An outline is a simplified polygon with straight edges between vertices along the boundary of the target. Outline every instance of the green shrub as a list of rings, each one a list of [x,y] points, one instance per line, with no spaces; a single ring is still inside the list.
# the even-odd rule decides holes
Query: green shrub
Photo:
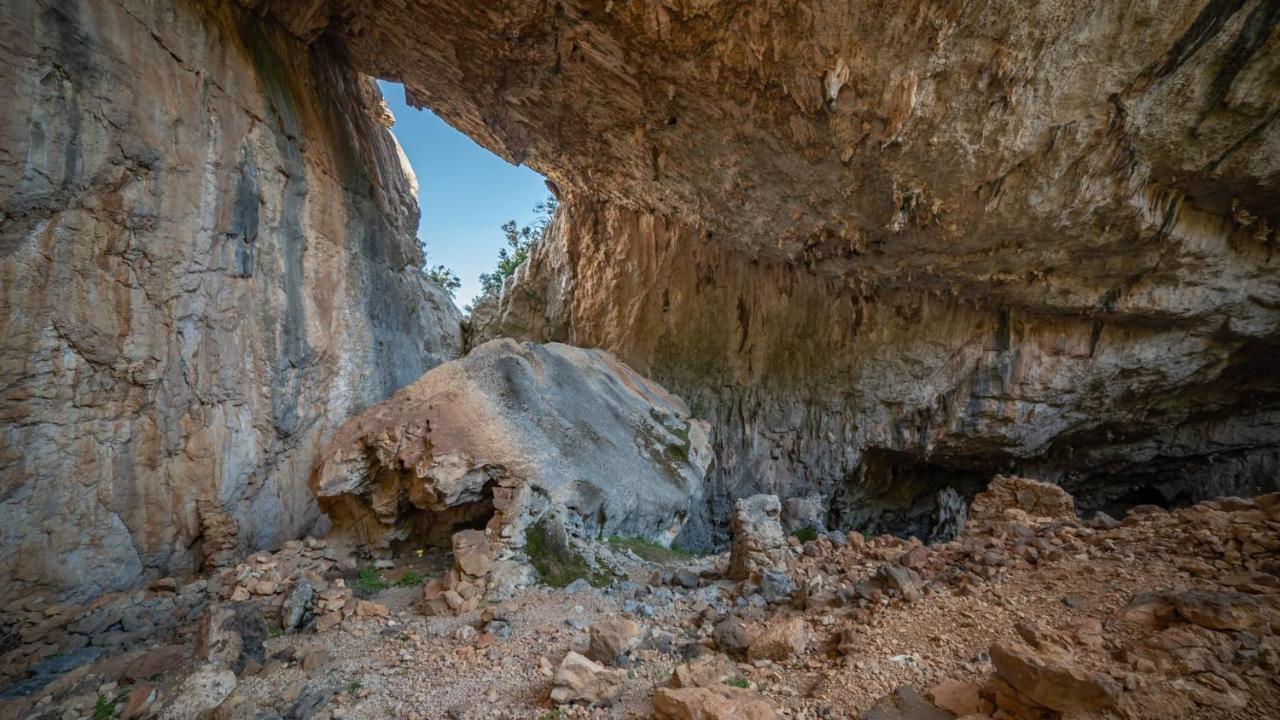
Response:
[[[500,293],[506,279],[513,275],[518,267],[524,263],[534,243],[541,239],[558,206],[558,202],[554,196],[548,196],[546,200],[534,206],[535,218],[531,224],[519,227],[514,219],[500,226],[508,247],[500,249],[497,266],[493,272],[480,274],[480,280],[483,295]]]
[[[414,587],[422,584],[423,576],[415,571],[409,570],[404,573],[395,583],[396,587]]]
[[[817,540],[818,534],[815,528],[811,527],[797,529],[793,534],[801,543]]]
[[[124,697],[120,697],[113,699],[109,699],[103,696],[99,696],[94,707],[93,720],[112,720],[115,716],[117,707],[122,701]]]
[[[456,297],[457,290],[461,287],[461,282],[457,275],[450,269],[441,263],[430,268],[426,272],[427,277],[437,284],[452,298]]]
[[[727,680],[726,679],[725,684],[738,688],[746,689],[750,687],[750,682],[744,678],[739,677]]]
[[[390,586],[381,573],[374,568],[369,567],[362,570],[354,582],[354,586],[357,591],[365,595],[371,595],[386,589]]]

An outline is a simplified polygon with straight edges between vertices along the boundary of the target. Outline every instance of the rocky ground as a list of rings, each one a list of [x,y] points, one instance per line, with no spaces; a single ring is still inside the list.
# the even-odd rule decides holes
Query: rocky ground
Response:
[[[1170,512],[1154,507],[1135,507],[1123,520],[1075,518],[1069,497],[1052,485],[1000,477],[974,503],[960,538],[930,547],[912,539],[830,533],[803,542],[780,531],[777,499],[759,497],[740,503],[731,553],[690,559],[648,545],[614,540],[594,546],[595,563],[615,577],[601,588],[579,579],[565,588],[525,587],[466,612],[423,615],[425,582],[444,573],[454,559],[435,552],[414,553],[375,565],[320,539],[296,542],[193,584],[157,583],[150,590],[80,608],[51,605],[8,608],[2,718],[744,718],[971,718],[1273,718],[1280,710],[1280,496],[1228,498]],[[140,637],[150,622],[154,639]]]

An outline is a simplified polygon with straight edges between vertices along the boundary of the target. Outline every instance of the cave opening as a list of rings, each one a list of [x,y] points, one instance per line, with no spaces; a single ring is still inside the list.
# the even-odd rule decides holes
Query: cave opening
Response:
[[[887,534],[903,537],[913,536],[928,542],[942,542],[954,537],[970,500],[986,486],[995,471],[994,463],[944,457],[925,457],[914,453],[882,448],[868,448],[863,454],[859,467],[833,494],[828,513],[828,526],[842,531],[856,530],[868,535]]]
[[[500,472],[490,467],[476,468],[445,480],[419,476],[415,469],[397,462],[384,464],[374,449],[367,449],[362,479],[354,490],[324,497],[321,504],[333,527],[330,535],[347,538],[357,546],[372,550],[374,557],[409,559],[430,553],[447,555],[451,552],[453,534],[464,530],[485,528],[496,514],[495,498]]]
[[[1105,502],[1098,510],[1113,518],[1121,519],[1133,508],[1144,505],[1155,506],[1167,509],[1172,509],[1192,504],[1193,500],[1189,494],[1176,492],[1170,493],[1155,485],[1141,485]]]
[[[496,513],[493,498],[493,482],[485,484],[478,497],[469,501],[442,507],[423,507],[411,502],[402,511],[408,531],[403,538],[393,541],[391,547],[394,556],[406,557],[420,550],[451,548],[451,538],[455,533],[470,529],[483,530]]]
[[[420,211],[418,237],[425,255],[424,273],[443,288],[460,308],[469,313],[481,298],[497,289],[525,257],[529,243],[539,237],[555,207],[555,196],[549,196],[547,179],[526,166],[513,164],[476,143],[472,138],[447,124],[433,112],[408,105],[403,85],[384,80],[377,83],[394,123],[391,130],[415,179]]]

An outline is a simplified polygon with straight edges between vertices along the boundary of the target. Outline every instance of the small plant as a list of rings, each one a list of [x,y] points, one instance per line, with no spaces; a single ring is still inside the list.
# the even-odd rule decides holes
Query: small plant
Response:
[[[737,677],[729,680],[725,680],[725,684],[737,688],[746,689],[750,687],[750,683],[746,678]]]
[[[558,708],[550,711],[539,716],[539,720],[558,720],[563,717],[563,711]]]
[[[670,548],[665,547],[653,541],[636,537],[609,536],[606,541],[609,545],[629,550],[644,560],[659,563],[669,563],[691,559],[693,555],[683,550],[674,547]]]
[[[408,587],[415,587],[421,584],[423,580],[423,576],[415,571],[408,570],[395,582],[395,586],[403,588]]]
[[[109,699],[103,696],[99,696],[94,707],[93,720],[112,720],[115,716],[117,708],[123,698]]]
[[[358,680],[352,680],[349,684],[347,688],[347,693],[354,695],[362,688],[362,683]]]
[[[815,528],[811,527],[805,527],[797,530],[792,534],[802,543],[810,542],[817,539],[818,534]]]
[[[387,589],[389,586],[385,578],[374,568],[368,567],[362,570],[354,582],[355,588],[360,592],[366,595],[371,595],[381,591]]]

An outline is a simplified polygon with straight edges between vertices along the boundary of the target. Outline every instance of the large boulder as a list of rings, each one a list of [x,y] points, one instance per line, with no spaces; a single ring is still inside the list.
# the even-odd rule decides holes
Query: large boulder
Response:
[[[1083,668],[1067,655],[1060,653],[1039,654],[1027,647],[1012,643],[998,642],[989,649],[998,679],[1012,687],[1024,702],[1028,700],[1040,706],[1064,713],[1095,712],[1116,706],[1121,690],[1118,684],[1109,676]]]
[[[711,454],[706,423],[692,419],[685,403],[604,352],[554,343],[542,345],[502,339],[485,343],[461,359],[436,367],[410,386],[346,424],[323,453],[312,476],[312,488],[337,530],[376,547],[410,539],[443,545],[457,526],[486,524],[494,542],[521,543],[523,527],[551,512],[571,536],[634,535],[668,545],[680,531],[692,505],[700,499]]]

